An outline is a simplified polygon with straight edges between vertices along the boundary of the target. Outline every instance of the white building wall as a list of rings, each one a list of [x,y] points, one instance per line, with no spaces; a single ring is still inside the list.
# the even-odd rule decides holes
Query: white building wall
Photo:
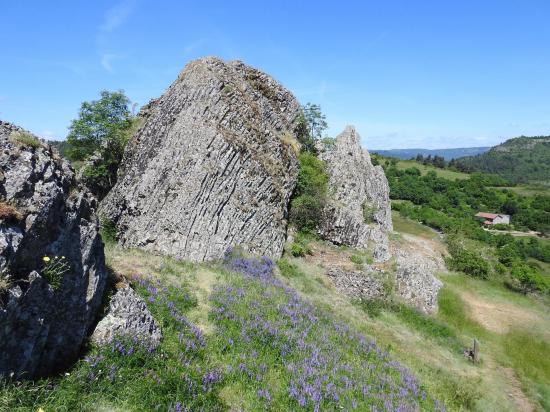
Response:
[[[510,216],[506,215],[499,215],[493,220],[493,224],[510,224]]]

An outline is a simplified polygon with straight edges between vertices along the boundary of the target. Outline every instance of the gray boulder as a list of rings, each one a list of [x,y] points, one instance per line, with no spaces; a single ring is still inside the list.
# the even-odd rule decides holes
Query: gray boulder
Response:
[[[361,249],[373,248],[374,260],[381,262],[387,261],[390,257],[388,233],[392,231],[391,209],[389,197],[389,186],[383,170],[380,166],[372,166],[369,153],[361,147],[360,138],[353,126],[347,126],[343,132],[337,136],[333,146],[320,146],[320,158],[326,162],[329,175],[329,190],[330,198],[325,209],[323,221],[319,228],[319,233],[324,239],[339,245],[345,245]]]
[[[396,260],[395,285],[395,293],[412,306],[425,313],[432,313],[436,312],[438,308],[438,304],[437,300],[439,291],[443,285],[441,281],[435,277],[435,273],[445,271],[445,266],[444,261],[440,253],[430,247],[430,244],[408,237],[409,243],[396,247],[393,253]]]
[[[145,303],[133,290],[130,286],[126,285],[115,293],[111,299],[108,311],[106,315],[98,324],[92,335],[92,341],[100,345],[108,344],[116,337],[135,337],[141,342],[148,344],[151,349],[156,348],[159,344],[162,338],[161,331]]]
[[[220,258],[229,246],[240,245],[246,250],[271,257],[280,257],[286,234],[288,201],[295,185],[298,166],[296,152],[298,146],[294,136],[295,121],[300,108],[293,95],[269,76],[238,61],[226,62],[211,57],[197,60],[188,64],[176,80],[160,98],[150,102],[141,112],[145,122],[127,146],[116,185],[101,203],[100,212],[116,224],[119,244],[129,247],[137,247],[197,262]]]
[[[0,292],[0,376],[33,377],[54,373],[65,368],[77,358],[82,344],[93,324],[102,299],[107,277],[104,262],[103,244],[98,233],[98,221],[94,213],[96,201],[88,192],[81,190],[68,163],[62,160],[52,149],[24,130],[9,123],[0,121],[0,167],[0,274],[10,279],[11,288]],[[62,256],[66,272],[52,288],[43,273],[45,257]]]

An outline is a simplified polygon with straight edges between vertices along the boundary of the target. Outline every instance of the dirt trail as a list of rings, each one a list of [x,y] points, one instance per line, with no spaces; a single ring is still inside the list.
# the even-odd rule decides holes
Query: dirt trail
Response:
[[[507,386],[504,394],[512,401],[520,412],[534,412],[538,407],[525,394],[521,387],[521,383],[518,379],[513,369],[500,366],[491,356],[486,355],[483,357],[484,367],[491,369],[491,373],[495,374],[503,379]]]
[[[521,388],[521,384],[517,378],[513,369],[500,367],[497,369],[502,372],[510,386],[510,389],[507,395],[510,399],[512,399],[518,408],[519,411],[526,412],[530,412],[535,411],[536,407],[529,398],[527,398],[525,394]]]

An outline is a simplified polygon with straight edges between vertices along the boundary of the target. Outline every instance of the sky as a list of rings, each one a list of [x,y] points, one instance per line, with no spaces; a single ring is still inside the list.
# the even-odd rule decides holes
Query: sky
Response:
[[[139,106],[162,94],[189,61],[200,57],[214,55],[227,60],[237,59],[268,73],[292,91],[302,104],[309,102],[320,104],[329,124],[327,135],[334,137],[348,124],[356,125],[364,146],[371,149],[491,146],[516,135],[550,135],[550,0],[373,1],[169,1],[165,0],[25,1],[0,0],[0,119],[15,123],[45,138],[65,139],[72,118],[76,118],[81,102],[96,99],[101,90],[124,90],[131,101]]]

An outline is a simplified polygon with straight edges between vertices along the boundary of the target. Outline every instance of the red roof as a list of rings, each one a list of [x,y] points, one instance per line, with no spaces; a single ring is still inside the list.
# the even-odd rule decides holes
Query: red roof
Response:
[[[483,212],[480,212],[475,215],[475,216],[487,219],[491,219],[491,220],[495,219],[498,215],[499,214],[487,213]]]

